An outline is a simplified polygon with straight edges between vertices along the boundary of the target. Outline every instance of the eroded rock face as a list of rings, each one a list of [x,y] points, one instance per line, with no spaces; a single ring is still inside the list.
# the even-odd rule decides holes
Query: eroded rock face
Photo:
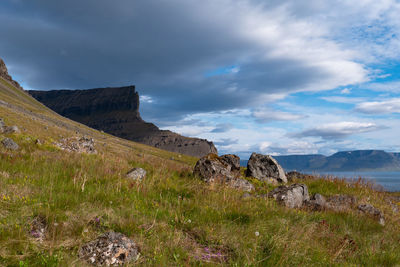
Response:
[[[381,212],[381,211],[370,204],[362,204],[357,207],[359,211],[372,217],[378,221],[381,225],[385,225],[385,220],[383,212]]]
[[[6,138],[1,141],[1,142],[3,146],[7,149],[12,150],[17,150],[19,149],[19,145],[16,143],[10,138]]]
[[[0,118],[0,133],[3,133],[5,129],[5,124],[2,118]]]
[[[165,130],[160,130],[156,125],[144,121],[141,117],[139,111],[139,95],[135,90],[135,86],[125,86],[127,87],[103,88],[84,90],[64,90],[42,91],[28,91],[32,96],[44,104],[48,107],[61,115],[107,133],[123,138],[170,151],[197,157],[201,157],[210,153],[217,154],[217,150],[212,142],[202,139],[185,137],[173,132]]]
[[[287,183],[287,179],[284,170],[272,156],[253,153],[250,158],[247,165],[247,170],[246,177],[253,177],[262,181],[265,181],[276,184],[279,183]]]
[[[137,246],[134,241],[130,239],[123,234],[110,231],[100,236],[96,239],[84,245],[79,249],[78,253],[80,259],[84,260],[93,265],[100,266],[121,265],[138,260],[140,254]]]
[[[146,176],[146,171],[144,169],[140,168],[134,168],[127,173],[126,177],[133,180],[138,181],[142,181]]]
[[[60,142],[54,144],[63,150],[69,151],[70,152],[74,152],[92,154],[96,154],[97,152],[94,146],[94,139],[92,138],[86,137],[82,136],[84,137],[79,137],[65,138],[60,140]]]
[[[302,207],[304,203],[310,200],[307,186],[303,184],[293,184],[289,186],[280,186],[276,188],[267,195],[271,197],[272,197],[279,203],[289,208],[298,208]]]
[[[10,75],[9,76],[8,70],[3,60],[0,57],[0,77],[6,80],[11,83],[16,87],[22,89],[22,88],[18,82],[14,81]]]

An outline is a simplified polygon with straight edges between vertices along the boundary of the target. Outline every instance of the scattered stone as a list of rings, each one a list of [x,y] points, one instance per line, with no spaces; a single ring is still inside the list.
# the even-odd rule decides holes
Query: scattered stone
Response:
[[[283,169],[278,163],[272,156],[253,153],[250,158],[247,165],[247,170],[246,177],[253,177],[262,181],[266,181],[270,183],[276,184],[281,183],[287,183],[287,178]]]
[[[4,122],[2,118],[0,118],[0,133],[3,133],[5,131],[5,127],[6,127]]]
[[[141,168],[135,168],[131,170],[126,174],[126,176],[127,178],[132,179],[138,181],[142,181],[146,176],[147,171]]]
[[[85,244],[80,248],[78,252],[79,258],[93,265],[99,266],[106,265],[108,266],[113,265],[123,265],[137,260],[140,255],[139,250],[135,242],[124,235],[123,234],[110,231],[100,236],[96,239],[90,242]]]
[[[43,143],[43,141],[39,139],[36,139],[35,142],[36,145],[42,145]]]
[[[31,236],[39,241],[43,241],[43,240],[45,237],[46,232],[47,228],[47,222],[45,217],[40,215],[34,218],[31,223],[30,232],[29,232]]]
[[[326,208],[334,211],[339,212],[345,211],[353,208],[355,205],[357,201],[356,197],[349,195],[334,195],[336,196],[329,197],[326,201]]]
[[[383,214],[381,211],[370,204],[362,204],[358,206],[358,210],[361,211],[361,212],[371,216],[380,222],[378,223],[385,226],[385,219]]]
[[[18,150],[19,148],[18,144],[14,142],[11,138],[6,138],[2,140],[2,142],[3,146],[7,149],[14,150]]]
[[[55,145],[62,149],[70,152],[74,152],[92,154],[96,154],[97,152],[94,146],[94,139],[83,136],[83,137],[78,138],[80,137],[65,138],[61,139],[59,143],[55,143]]]
[[[19,133],[21,132],[19,128],[16,126],[12,126],[8,127],[5,127],[4,129],[4,133],[9,134],[15,133]]]
[[[174,157],[170,157],[170,160],[175,160],[175,158]]]
[[[248,181],[247,180],[238,178],[239,179],[234,179],[229,182],[229,185],[233,188],[249,192],[253,191],[255,189],[253,184],[252,184]]]
[[[233,155],[227,155],[219,157],[218,155],[214,154],[209,154],[201,158],[196,164],[193,173],[199,177],[204,181],[210,183],[218,181],[223,182],[229,182],[234,179],[240,178],[240,173],[237,169],[235,161]]]
[[[302,207],[304,203],[309,201],[310,200],[307,186],[303,184],[293,184],[289,186],[280,186],[276,188],[268,194],[269,196],[274,198],[279,203],[284,205],[289,208],[298,208]]]
[[[314,211],[320,211],[325,209],[326,207],[326,201],[325,197],[317,193],[318,194],[313,195],[307,203],[306,201],[306,206],[310,209]]]

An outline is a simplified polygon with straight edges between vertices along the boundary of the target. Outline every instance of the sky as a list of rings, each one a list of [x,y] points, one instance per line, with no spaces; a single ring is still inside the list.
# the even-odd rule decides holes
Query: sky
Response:
[[[11,75],[27,89],[40,90],[65,89],[83,89],[114,86],[135,85],[141,99],[140,111],[143,118],[165,129],[169,129],[184,135],[212,140],[221,154],[234,153],[245,158],[252,152],[276,155],[297,154],[320,154],[329,155],[338,151],[362,149],[382,149],[388,151],[400,151],[400,18],[400,2],[393,0],[201,0],[67,0],[1,0],[0,5],[0,57],[4,59]]]

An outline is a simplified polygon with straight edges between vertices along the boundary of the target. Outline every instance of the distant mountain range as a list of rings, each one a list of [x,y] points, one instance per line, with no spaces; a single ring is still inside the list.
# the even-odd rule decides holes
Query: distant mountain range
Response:
[[[392,153],[381,150],[357,150],[355,151],[346,151],[338,152],[330,156],[325,156],[320,154],[304,155],[296,155],[276,156],[274,157],[285,170],[286,171],[296,170],[302,172],[319,171],[323,172],[358,171],[400,171],[400,153]],[[247,161],[242,161],[242,165],[246,165]]]

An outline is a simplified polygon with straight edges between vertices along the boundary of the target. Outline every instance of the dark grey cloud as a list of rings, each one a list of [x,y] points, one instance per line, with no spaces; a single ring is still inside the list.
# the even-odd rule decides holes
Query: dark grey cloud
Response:
[[[142,104],[141,111],[144,118],[158,123],[175,122],[188,114],[251,107],[263,104],[265,95],[276,93],[287,93],[310,88],[318,84],[332,83],[337,74],[328,67],[321,67],[318,63],[318,57],[306,55],[275,54],[284,40],[279,39],[268,42],[268,38],[256,41],[243,27],[253,16],[245,10],[252,7],[259,12],[263,9],[279,16],[278,12],[272,12],[276,7],[287,4],[274,0],[267,4],[254,0],[241,3],[233,1],[220,2],[216,1],[173,0],[167,1],[145,0],[128,1],[90,0],[26,1],[4,0],[0,4],[0,54],[10,66],[10,72],[30,89],[64,89],[91,88],[135,84],[139,93],[150,97],[155,101]],[[205,74],[220,67],[238,65],[239,72],[209,77]],[[289,2],[291,6],[295,6],[294,2]],[[246,27],[253,29],[252,25]]]

